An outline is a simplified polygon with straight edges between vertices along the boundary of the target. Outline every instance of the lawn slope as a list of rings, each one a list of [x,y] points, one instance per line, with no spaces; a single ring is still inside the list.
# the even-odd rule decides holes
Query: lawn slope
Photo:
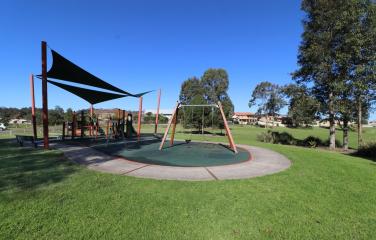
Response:
[[[0,146],[0,239],[183,239],[372,239],[376,233],[376,164],[368,160],[322,150],[259,143],[235,131],[235,137],[239,143],[251,144],[269,148],[282,153],[292,160],[293,165],[286,171],[274,175],[245,180],[238,180],[199,182],[164,181],[143,179],[94,172],[67,161],[60,152],[53,150],[49,151],[21,149],[12,143],[2,140]]]

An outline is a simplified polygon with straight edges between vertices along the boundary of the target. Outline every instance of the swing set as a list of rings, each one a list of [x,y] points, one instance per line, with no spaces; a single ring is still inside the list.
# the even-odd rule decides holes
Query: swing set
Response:
[[[212,126],[213,128],[214,114],[214,108],[218,108],[220,112],[220,114],[223,120],[226,133],[229,142],[229,146],[234,153],[238,153],[237,148],[235,144],[230,130],[224,113],[222,105],[220,101],[219,100],[217,104],[211,104],[189,105],[185,105],[178,102],[177,103],[174,109],[172,116],[169,121],[163,137],[160,145],[159,150],[162,150],[165,142],[167,138],[169,131],[172,125],[170,140],[170,146],[174,146],[174,141],[177,123],[178,121],[178,115],[181,108],[183,112],[183,116],[185,117],[185,108],[188,107],[202,107],[202,134],[204,134],[204,116],[205,110],[204,112],[205,107],[211,107],[212,111],[211,116],[212,114]],[[185,140],[187,144],[188,143],[191,142],[191,138]],[[193,120],[193,110],[192,113],[191,120]],[[191,129],[191,133],[192,135],[192,131]]]

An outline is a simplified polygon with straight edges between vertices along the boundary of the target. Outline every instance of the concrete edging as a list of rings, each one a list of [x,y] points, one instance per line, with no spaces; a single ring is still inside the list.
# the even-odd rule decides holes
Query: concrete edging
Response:
[[[146,164],[128,160],[118,157],[105,154],[90,147],[74,146],[63,144],[57,144],[55,147],[63,152],[67,158],[73,161],[86,166],[90,169],[98,171],[129,176],[155,179],[178,180],[200,181],[232,179],[244,179],[273,174],[285,170],[291,166],[291,161],[284,156],[278,153],[268,149],[245,145],[236,145],[250,152],[253,160],[229,165],[206,167],[182,167],[154,165]]]

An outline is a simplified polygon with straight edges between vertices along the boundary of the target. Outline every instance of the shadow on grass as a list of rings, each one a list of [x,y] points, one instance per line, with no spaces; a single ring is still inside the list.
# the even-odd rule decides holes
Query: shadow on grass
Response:
[[[65,160],[62,153],[53,150],[49,151],[44,151],[40,149],[36,150],[31,148],[23,148],[19,147],[14,143],[8,140],[0,140],[0,192],[7,191],[7,190],[14,191],[33,190],[39,187],[59,182],[76,171],[79,167],[71,162]]]
[[[372,161],[372,162],[376,163],[376,157],[365,156],[357,153],[358,152],[354,152],[354,153],[349,154],[350,156],[362,158],[366,160]]]

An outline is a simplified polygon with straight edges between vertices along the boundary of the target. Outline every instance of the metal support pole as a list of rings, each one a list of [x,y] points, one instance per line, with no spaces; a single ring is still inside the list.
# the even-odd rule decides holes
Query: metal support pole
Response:
[[[161,89],[159,89],[158,97],[157,102],[157,109],[155,121],[155,127],[154,134],[157,134],[158,124],[159,119],[160,103],[161,93]]]
[[[32,121],[33,133],[34,141],[38,140],[37,139],[37,129],[36,124],[35,107],[35,103],[34,86],[34,77],[32,73],[30,76],[31,98],[31,100],[32,106],[31,104],[32,116]]]
[[[42,56],[42,111],[43,127],[43,131],[44,149],[49,149],[49,139],[48,118],[48,107],[47,86],[47,43],[43,40],[41,44]]]
[[[138,120],[138,125],[137,134],[138,140],[140,140],[141,132],[141,125],[142,109],[142,97],[143,96],[139,97],[139,105]]]

